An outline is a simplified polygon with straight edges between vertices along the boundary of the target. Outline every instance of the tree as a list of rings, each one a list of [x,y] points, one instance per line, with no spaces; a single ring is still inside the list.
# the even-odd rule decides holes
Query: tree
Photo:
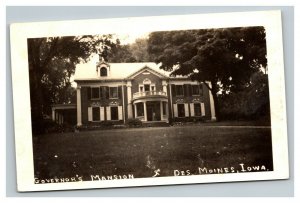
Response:
[[[109,62],[118,63],[139,62],[147,62],[151,61],[151,57],[148,53],[148,40],[144,38],[138,38],[134,43],[130,44],[120,45],[122,44],[116,44],[116,45],[111,51],[108,56],[108,60]]]
[[[219,117],[219,107],[218,94],[224,94],[227,92],[235,92],[243,89],[249,85],[251,81],[251,75],[256,72],[267,68],[266,48],[265,31],[263,27],[245,27],[241,28],[208,29],[198,30],[185,30],[177,31],[155,32],[151,33],[149,37],[149,45],[148,49],[149,53],[154,56],[154,61],[161,64],[160,68],[168,71],[172,71],[172,75],[180,75],[187,76],[192,79],[204,83],[212,93],[215,102],[216,116]],[[211,87],[209,87],[206,81],[211,81]]]
[[[75,71],[76,64],[82,61],[87,61],[91,53],[96,52],[103,57],[107,57],[107,53],[115,43],[112,39],[113,35],[90,36],[86,35],[87,36],[50,37],[46,38],[36,38],[27,40],[28,46],[28,58],[29,66],[30,88],[32,124],[33,131],[41,129],[43,128],[43,114],[48,113],[51,108],[51,104],[58,103],[69,103],[74,97],[74,89],[71,87],[70,78]]]
[[[125,63],[134,62],[138,61],[134,57],[130,49],[130,45],[119,45],[121,44],[117,45],[113,52],[111,52],[108,56],[108,61],[114,63]]]
[[[219,95],[220,106],[220,110],[222,118],[228,120],[234,119],[235,120],[242,119],[253,120],[253,119],[261,121],[270,122],[270,109],[268,75],[260,71],[255,73],[251,77],[251,82],[249,86],[245,87],[242,91],[234,92],[226,93],[228,94]]]

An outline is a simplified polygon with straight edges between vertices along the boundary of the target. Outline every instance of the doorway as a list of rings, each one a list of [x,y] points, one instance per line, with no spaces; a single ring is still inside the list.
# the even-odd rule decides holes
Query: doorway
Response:
[[[160,103],[159,101],[156,101],[152,102],[146,102],[147,116],[147,121],[159,121],[161,120]]]

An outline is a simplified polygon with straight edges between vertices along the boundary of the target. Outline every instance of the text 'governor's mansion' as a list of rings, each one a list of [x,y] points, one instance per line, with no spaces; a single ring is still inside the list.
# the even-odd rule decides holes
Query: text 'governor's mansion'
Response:
[[[184,121],[193,119],[210,120],[215,120],[215,113],[213,97],[206,85],[191,80],[187,77],[171,77],[169,73],[159,69],[159,64],[151,63],[108,63],[103,60],[94,64],[83,64],[77,67],[75,73],[74,80],[77,84],[77,102],[76,106],[77,114],[77,126],[104,121],[114,121],[125,122],[129,119],[136,118],[144,122],[163,122],[167,123],[171,120]],[[210,82],[207,82],[207,86],[211,86]]]

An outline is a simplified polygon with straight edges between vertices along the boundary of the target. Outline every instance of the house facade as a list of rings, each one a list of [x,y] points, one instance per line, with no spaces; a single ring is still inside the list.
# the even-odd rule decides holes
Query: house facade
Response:
[[[77,126],[106,121],[125,122],[129,119],[136,118],[144,122],[164,122],[168,123],[171,120],[183,121],[189,119],[215,120],[215,113],[213,97],[211,93],[205,84],[192,81],[186,77],[170,77],[170,73],[159,69],[159,65],[152,63],[108,63],[102,61],[93,65],[77,67],[74,80],[77,84],[77,101],[76,105],[77,115]],[[206,82],[209,87],[210,82]]]

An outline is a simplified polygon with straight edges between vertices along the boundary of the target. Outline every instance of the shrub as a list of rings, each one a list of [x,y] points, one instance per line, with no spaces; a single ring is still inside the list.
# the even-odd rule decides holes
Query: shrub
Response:
[[[112,127],[114,124],[114,122],[112,121],[103,121],[99,124],[103,127]]]
[[[142,126],[142,121],[136,118],[134,119],[128,119],[126,122],[126,124],[130,127],[138,127]]]

